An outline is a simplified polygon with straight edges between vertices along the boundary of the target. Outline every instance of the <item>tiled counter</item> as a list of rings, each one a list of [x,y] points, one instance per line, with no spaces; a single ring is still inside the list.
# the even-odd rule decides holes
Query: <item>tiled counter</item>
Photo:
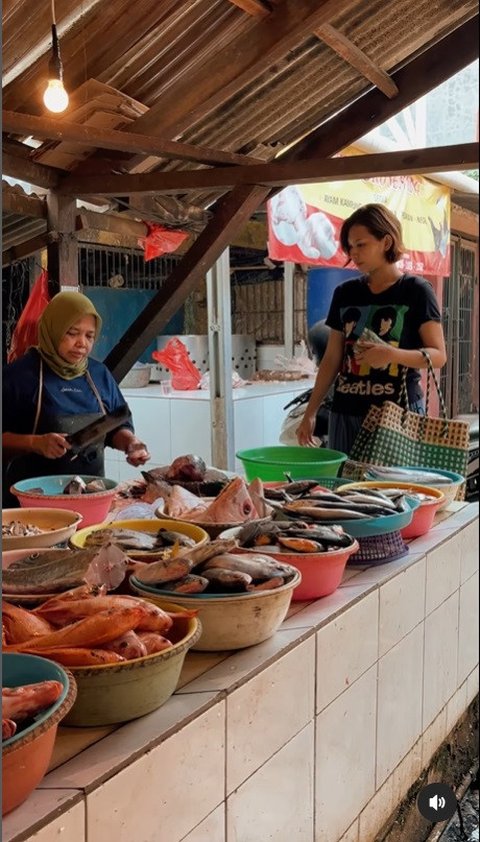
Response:
[[[124,389],[123,393],[131,409],[137,435],[148,445],[152,457],[147,467],[152,468],[170,464],[173,459],[192,451],[192,442],[195,442],[195,453],[203,458],[207,464],[211,464],[211,421],[209,392],[204,390],[185,392],[176,391],[163,396],[160,384],[151,384],[143,389]],[[303,380],[292,383],[256,383],[233,390],[234,426],[234,449],[238,450],[277,444],[282,424],[286,414],[283,407],[293,398],[313,385],[313,380]],[[105,465],[106,476],[120,481],[138,478],[140,471],[128,465],[123,454],[108,448],[106,452]],[[235,469],[241,470],[241,463],[237,461]]]
[[[3,842],[263,842],[370,842],[478,692],[478,505],[456,503],[440,515],[431,534],[411,543],[408,556],[395,562],[366,569],[348,567],[341,587],[331,596],[312,603],[294,603],[287,619],[274,637],[263,644],[235,653],[189,653],[177,692],[159,711],[117,729],[60,729],[52,770],[27,802],[3,821]]]

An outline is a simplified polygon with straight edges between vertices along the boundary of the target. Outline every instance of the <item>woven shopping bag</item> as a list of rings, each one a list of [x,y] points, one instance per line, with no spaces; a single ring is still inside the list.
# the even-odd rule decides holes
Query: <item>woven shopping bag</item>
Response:
[[[404,368],[398,405],[387,400],[383,405],[371,407],[354,442],[348,461],[344,464],[342,476],[362,480],[365,472],[371,466],[419,466],[451,471],[466,476],[469,441],[469,425],[464,421],[448,420],[444,400],[428,353],[421,349],[428,366],[425,415],[421,415],[408,409],[406,378],[407,369]],[[432,380],[439,397],[442,417],[436,418],[428,416],[430,391]]]

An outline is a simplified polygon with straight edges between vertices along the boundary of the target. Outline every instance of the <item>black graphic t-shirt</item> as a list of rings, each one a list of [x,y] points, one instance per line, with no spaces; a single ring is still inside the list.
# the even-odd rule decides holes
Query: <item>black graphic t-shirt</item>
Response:
[[[392,363],[383,369],[374,369],[357,361],[354,352],[355,344],[363,333],[366,340],[372,337],[372,332],[384,342],[404,349],[418,349],[423,346],[419,331],[421,325],[429,321],[441,322],[439,307],[431,284],[421,277],[405,274],[391,287],[379,294],[372,293],[365,277],[349,280],[335,289],[326,324],[330,327],[344,333],[345,341],[342,368],[336,382],[332,410],[343,414],[364,416],[372,404],[381,404],[386,400],[396,402],[399,396],[402,368]],[[407,385],[409,404],[422,399],[419,370],[408,368]]]

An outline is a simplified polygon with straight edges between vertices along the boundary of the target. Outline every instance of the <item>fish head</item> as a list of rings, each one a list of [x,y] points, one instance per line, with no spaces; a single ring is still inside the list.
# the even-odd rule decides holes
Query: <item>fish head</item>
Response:
[[[209,517],[213,515],[216,523],[239,523],[258,518],[258,513],[244,480],[240,477],[234,477],[220,493],[207,510]]]

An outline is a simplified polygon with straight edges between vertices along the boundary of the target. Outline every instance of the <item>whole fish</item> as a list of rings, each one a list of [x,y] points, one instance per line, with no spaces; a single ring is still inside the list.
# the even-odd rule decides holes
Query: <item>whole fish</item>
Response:
[[[49,622],[18,606],[12,605],[3,599],[2,608],[2,623],[4,624],[6,635],[6,640],[8,644],[21,643],[35,636],[45,634],[53,630]]]
[[[397,467],[387,467],[375,466],[368,469],[365,474],[367,480],[398,481],[411,482],[415,484],[429,483],[434,484],[451,484],[452,480],[449,477],[426,470],[418,469],[409,469]]]
[[[26,648],[21,650],[25,654],[39,655],[67,667],[102,666],[114,664],[124,663],[126,659],[117,653],[105,648],[75,647],[68,647],[57,647],[43,648],[40,654],[39,650]]]
[[[270,590],[275,589],[282,586],[285,582],[284,578],[277,576],[257,584],[251,584],[247,586],[247,591],[250,592]]]
[[[136,573],[136,578],[143,583],[155,585],[161,583],[178,580],[188,575],[193,567],[193,562],[187,558],[182,558],[178,555],[176,558],[154,561],[147,565],[141,567]]]
[[[172,591],[178,593],[200,593],[206,590],[208,586],[208,579],[202,576],[191,574],[193,575],[187,575],[177,581],[167,582],[159,585],[159,590],[163,589],[167,591]]]
[[[160,529],[158,533],[148,533],[137,530],[133,530],[111,527],[94,530],[87,535],[85,542],[85,547],[96,547],[101,546],[107,543],[113,543],[125,550],[139,550],[146,551],[160,549],[165,546],[162,537]]]
[[[290,536],[312,540],[325,544],[338,547],[346,547],[351,545],[352,541],[351,536],[344,532],[337,532],[335,528],[324,525],[322,526],[315,526],[311,529],[306,529],[290,530],[286,534]]]
[[[160,634],[149,632],[139,632],[138,636],[145,647],[148,655],[163,651],[173,646],[172,642]]]
[[[6,687],[2,688],[2,714],[4,718],[13,720],[17,723],[29,717],[34,716],[45,708],[53,705],[61,695],[63,691],[63,684],[58,681],[50,680],[11,688]]]
[[[313,520],[324,520],[331,521],[352,519],[371,519],[371,515],[358,511],[354,511],[347,509],[336,508],[331,509],[318,506],[314,506],[306,504],[293,508],[294,503],[285,505],[285,511],[294,515],[305,518],[310,518]]]
[[[218,568],[205,570],[203,575],[208,581],[213,592],[216,588],[221,592],[225,590],[241,591],[245,591],[248,585],[252,584],[252,577],[247,573],[235,570],[225,570],[227,569]]]
[[[102,611],[73,623],[64,628],[34,637],[24,643],[7,647],[7,651],[15,651],[36,650],[41,656],[41,650],[46,649],[68,647],[96,647],[100,648],[105,644],[121,636],[126,632],[137,627],[142,617],[142,610],[134,604],[130,607],[122,608],[113,608]]]
[[[202,569],[202,575],[206,576],[208,570],[219,569],[245,573],[252,577],[253,580],[263,580],[278,576],[283,577],[287,575],[291,575],[291,570],[285,566],[265,556],[259,555],[247,555],[223,554],[210,559]]]
[[[130,630],[118,638],[103,646],[108,651],[112,651],[120,655],[127,660],[131,660],[143,657],[147,654],[147,650],[144,644],[133,630]]]
[[[23,565],[19,563],[12,565],[3,571],[2,580],[2,589],[5,594],[39,594],[65,590],[85,583],[89,585],[106,585],[109,590],[117,587],[124,580],[127,567],[127,556],[115,545],[106,545],[99,548],[51,551],[44,554],[26,556]]]

